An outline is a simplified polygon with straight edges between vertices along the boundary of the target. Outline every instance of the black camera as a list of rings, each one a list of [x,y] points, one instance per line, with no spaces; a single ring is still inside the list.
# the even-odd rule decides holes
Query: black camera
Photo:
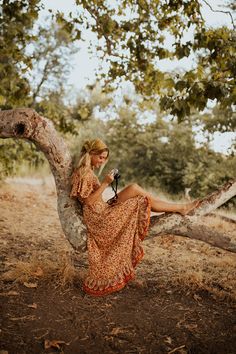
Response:
[[[119,179],[120,177],[119,170],[115,168],[115,169],[112,170],[113,172],[114,179]]]

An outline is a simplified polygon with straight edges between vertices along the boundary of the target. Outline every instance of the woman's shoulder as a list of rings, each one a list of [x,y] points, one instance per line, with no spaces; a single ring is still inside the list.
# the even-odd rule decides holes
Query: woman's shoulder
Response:
[[[75,171],[75,174],[79,180],[94,179],[92,178],[96,177],[92,169],[88,168],[90,169],[83,170],[79,170]]]

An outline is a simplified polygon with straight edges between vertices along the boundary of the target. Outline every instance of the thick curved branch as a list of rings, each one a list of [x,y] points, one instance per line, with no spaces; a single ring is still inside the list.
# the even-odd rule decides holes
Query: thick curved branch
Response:
[[[214,192],[209,195],[203,199],[202,200],[199,206],[193,211],[193,215],[196,216],[202,216],[210,213],[225,203],[229,200],[236,195],[236,178],[235,180],[231,180]]]
[[[170,215],[159,216],[153,216],[151,219],[151,227],[149,233],[149,237],[152,238],[158,236],[158,235],[169,234],[182,236],[202,241],[216,247],[232,252],[236,253],[236,243],[232,241],[230,237],[225,233],[214,230],[205,224],[197,218],[188,216],[189,217],[185,217],[175,214]]]
[[[207,243],[213,246],[221,248],[228,251],[236,253],[236,243],[232,241],[230,237],[227,234],[213,230],[210,227],[199,222],[189,222],[185,224],[187,225],[182,225],[177,228],[174,229],[172,233],[176,235],[185,236],[189,238],[196,239]]]
[[[75,249],[84,249],[86,244],[86,229],[81,220],[81,208],[78,208],[78,202],[69,198],[70,186],[70,178],[72,171],[72,161],[70,152],[65,142],[55,129],[52,122],[36,113],[33,109],[28,108],[26,109],[19,109],[3,111],[0,112],[0,138],[18,138],[30,140],[44,153],[50,165],[51,170],[54,176],[57,192],[57,204],[60,221],[65,235]]]
[[[232,14],[230,11],[217,10],[213,9],[211,5],[205,0],[201,0],[211,9],[212,12],[219,13],[223,13],[230,16],[232,25],[234,30],[236,29],[236,28]]]

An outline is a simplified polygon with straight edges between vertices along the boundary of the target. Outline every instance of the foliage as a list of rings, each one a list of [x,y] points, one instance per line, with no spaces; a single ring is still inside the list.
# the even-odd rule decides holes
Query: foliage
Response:
[[[118,167],[122,174],[122,180],[126,183],[132,181],[152,188],[161,189],[173,194],[177,194],[183,191],[184,187],[183,179],[184,175],[184,170],[190,157],[194,152],[195,147],[191,130],[185,125],[180,125],[168,123],[159,118],[156,122],[149,124],[143,125],[138,122],[136,117],[125,114],[117,120],[109,122],[110,127],[107,135],[107,139],[114,155],[112,159],[113,164]],[[119,130],[119,134],[115,133]],[[132,146],[129,142],[132,141]]]
[[[41,4],[39,0],[33,0],[15,1],[3,0],[2,15],[0,19],[2,36],[0,45],[3,51],[1,62],[2,69],[0,100],[2,107],[11,107],[22,105],[27,105],[30,88],[29,82],[24,75],[32,66],[35,60],[40,63],[39,58],[43,56],[44,63],[41,67],[41,79],[33,93],[33,102],[42,84],[53,74],[59,80],[60,67],[67,62],[65,51],[63,53],[64,60],[61,61],[60,48],[69,48],[69,44],[82,38],[84,33],[89,29],[98,35],[97,55],[106,60],[109,70],[108,75],[100,73],[100,77],[109,89],[109,83],[118,82],[123,78],[134,83],[137,92],[141,93],[145,99],[161,96],[161,108],[178,117],[180,121],[190,114],[195,110],[203,111],[211,101],[216,100],[220,110],[227,111],[227,116],[224,123],[227,130],[233,130],[232,119],[235,108],[235,79],[236,75],[235,56],[236,52],[235,27],[232,14],[228,11],[231,16],[233,28],[220,27],[215,29],[207,28],[201,13],[202,0],[157,0],[149,2],[145,0],[122,0],[118,2],[76,0],[78,10],[75,17],[71,12],[68,19],[60,12],[52,15],[58,24],[54,28],[54,35],[45,27],[40,26],[37,34],[32,31],[33,26],[38,17]],[[195,67],[191,70],[180,73],[168,73],[160,70],[161,59],[180,59],[190,57],[195,58]],[[35,51],[33,55],[28,55],[25,49],[28,43],[35,42]],[[227,8],[234,12],[234,4],[230,1]],[[168,40],[173,42],[171,47],[167,45]],[[188,34],[190,39],[186,40]]]
[[[37,167],[41,165],[45,162],[45,158],[42,152],[40,154],[37,149],[33,143],[27,141],[12,139],[8,139],[1,142],[0,147],[0,180],[6,177],[16,173],[22,161],[28,161],[29,165]]]
[[[216,189],[217,187],[235,176],[236,172],[235,156],[225,156],[219,153],[212,151],[207,144],[197,147],[195,143],[195,138],[190,125],[184,122],[179,124],[175,122],[168,121],[160,116],[157,117],[155,122],[141,124],[134,112],[126,107],[122,107],[119,112],[119,118],[111,120],[107,123],[106,140],[111,149],[111,155],[109,167],[116,167],[120,170],[122,177],[121,183],[126,184],[132,182],[136,182],[143,186],[158,190],[162,190],[171,194],[184,194],[186,188],[191,188],[191,195],[195,197],[200,197],[205,195]]]
[[[190,186],[192,191],[195,196],[203,196],[217,189],[219,185],[226,183],[229,180],[235,178],[236,172],[236,156],[225,156],[219,153],[216,153],[210,150],[205,146],[204,146],[196,150],[194,160],[190,159],[185,169],[184,174],[184,183],[188,186]]]
[[[232,110],[228,107],[227,106],[224,110],[220,105],[216,105],[210,112],[206,112],[201,115],[200,117],[198,116],[200,123],[203,124],[205,130],[210,133],[213,133],[217,131],[222,132],[232,131],[232,132],[236,130],[236,114],[232,112]]]
[[[235,79],[236,75],[235,56],[236,52],[235,27],[233,22],[233,29],[224,27],[214,28],[207,28],[201,13],[202,0],[157,0],[153,1],[139,0],[122,0],[118,3],[109,1],[85,0],[76,0],[78,11],[73,20],[74,26],[78,25],[80,34],[84,28],[89,28],[96,33],[98,38],[97,53],[108,61],[109,69],[108,78],[104,73],[99,76],[104,78],[105,84],[117,82],[122,78],[131,81],[135,85],[136,91],[141,93],[145,99],[161,96],[161,108],[178,117],[180,122],[194,110],[203,111],[212,100],[217,100],[221,110],[226,108],[232,117],[235,107]],[[181,73],[167,73],[160,70],[158,64],[164,59],[181,59],[193,56],[195,60],[195,68]],[[225,119],[225,126],[230,130],[233,126]],[[168,49],[167,42],[171,37],[172,43],[172,49]],[[191,39],[187,41],[187,36],[192,34]],[[231,10],[235,10],[232,3]]]
[[[38,17],[41,6],[40,4],[40,0],[28,0],[18,1],[2,0],[0,15],[0,49],[1,53],[0,60],[0,107],[3,109],[28,105],[30,93],[30,86],[28,81],[25,77],[25,73],[32,67],[32,62],[30,56],[25,53],[25,49],[29,43],[33,43],[36,39],[32,31],[34,24]]]
[[[69,133],[76,135],[79,128],[72,116],[71,111],[71,107],[63,102],[63,88],[60,89],[62,90],[54,92],[50,92],[44,99],[42,99],[34,105],[35,110],[41,115],[48,118],[48,119],[52,120],[57,131],[64,133],[64,134]]]

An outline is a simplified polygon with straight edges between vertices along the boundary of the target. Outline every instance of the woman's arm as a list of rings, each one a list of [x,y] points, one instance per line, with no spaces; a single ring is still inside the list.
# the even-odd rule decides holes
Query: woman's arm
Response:
[[[107,187],[108,187],[109,183],[107,183],[103,182],[97,190],[89,195],[90,196],[85,199],[84,198],[84,203],[90,205],[94,203],[99,199],[100,199],[102,194]]]
[[[96,191],[92,193],[85,199],[84,198],[84,203],[90,205],[91,205],[94,203],[99,199],[100,199],[102,194],[107,187],[111,184],[114,179],[114,175],[112,171],[107,175],[106,175],[103,181],[100,186]]]

